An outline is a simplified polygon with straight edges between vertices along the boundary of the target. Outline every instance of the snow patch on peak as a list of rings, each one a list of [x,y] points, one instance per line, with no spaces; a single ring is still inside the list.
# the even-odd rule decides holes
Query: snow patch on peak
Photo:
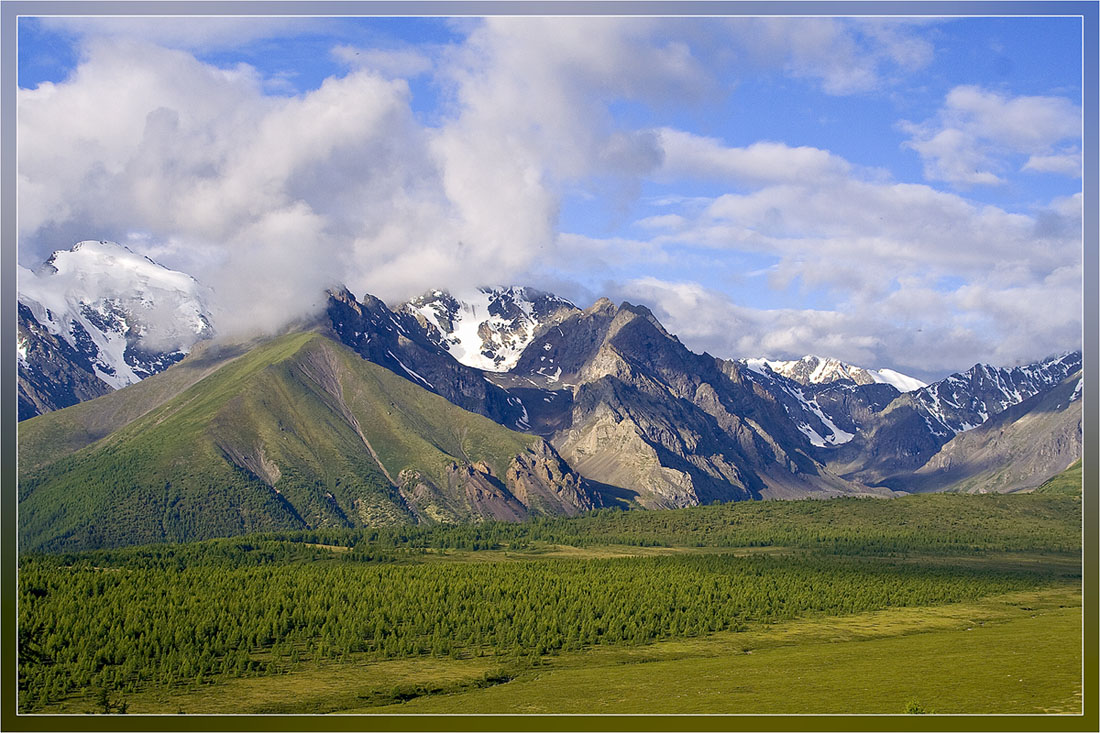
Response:
[[[743,359],[739,362],[752,371],[762,374],[770,372],[786,377],[804,385],[831,383],[841,381],[852,382],[859,385],[877,383],[889,384],[902,392],[912,391],[927,386],[922,381],[889,369],[873,370],[851,365],[834,358],[825,358],[810,354],[796,360],[771,360],[760,358]]]
[[[21,266],[17,269],[19,301],[26,305],[37,322],[87,356],[98,377],[115,389],[127,386],[180,360],[198,340],[212,336],[206,303],[209,292],[189,275],[167,268],[119,244],[107,241],[85,240],[68,250],[55,251],[36,272]]]
[[[867,373],[872,376],[876,383],[885,383],[895,387],[901,392],[908,392],[917,390],[927,386],[925,382],[890,369],[882,369],[880,370],[866,370]]]
[[[502,372],[511,369],[539,330],[546,324],[559,321],[563,313],[575,311],[577,306],[561,298],[526,287],[509,287],[485,288],[454,294],[441,290],[434,290],[405,304],[402,309],[416,317],[431,338],[462,364],[487,371]]]

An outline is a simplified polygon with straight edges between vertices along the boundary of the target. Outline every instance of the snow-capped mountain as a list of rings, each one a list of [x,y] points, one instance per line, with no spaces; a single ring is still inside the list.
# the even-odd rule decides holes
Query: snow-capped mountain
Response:
[[[483,372],[459,362],[437,343],[427,336],[417,319],[407,310],[392,311],[379,299],[365,293],[360,301],[346,289],[330,292],[323,325],[340,341],[368,360],[385,368],[467,410],[481,414],[509,428],[527,431],[526,413],[521,401],[487,379]]]
[[[740,360],[739,363],[758,373],[764,373],[766,369],[804,385],[817,384],[826,384],[841,381],[849,381],[859,385],[882,383],[892,385],[902,393],[928,386],[922,381],[890,369],[873,370],[851,365],[834,358],[825,358],[814,355],[806,355],[800,359],[786,361],[757,358]]]
[[[953,374],[943,380],[913,392],[913,396],[926,413],[930,430],[946,437],[977,427],[1004,410],[1054,386],[1082,368],[1081,351],[1075,351],[1052,357],[1033,364],[1006,369],[977,364],[965,372]]]
[[[432,341],[444,348],[460,363],[486,371],[505,372],[514,366],[525,348],[539,331],[578,311],[577,307],[565,299],[527,287],[504,287],[500,288],[483,288],[456,296],[442,290],[433,290],[397,308],[414,316]]]
[[[1033,480],[1076,450],[1067,438],[1080,405],[1080,382],[1066,386],[1082,369],[1079,350],[1012,370],[979,365],[930,385],[891,370],[872,370],[815,355],[789,362],[761,359],[731,361],[691,352],[644,307],[601,299],[583,312],[562,298],[527,288],[484,288],[460,298],[438,289],[394,309],[370,295],[357,299],[344,289],[332,291],[324,314],[310,326],[417,386],[510,429],[537,434],[549,442],[580,475],[633,496],[642,507],[669,507],[753,497],[785,498],[927,489],[914,476],[942,450],[941,463],[922,474],[931,485],[951,466],[954,485],[969,479],[961,467],[986,470],[970,452],[1014,458],[996,446],[1017,445],[990,429],[969,438],[953,439],[1006,413],[1014,435],[1040,446],[1042,455],[1019,465],[1014,487]],[[212,335],[201,286],[188,275],[165,268],[115,243],[83,241],[71,250],[56,253],[36,272],[19,268],[19,419],[97,397],[156,373],[182,358],[199,339]],[[1028,428],[1030,405],[1050,413],[1048,392],[1063,390],[1068,413],[1044,428]]]
[[[104,241],[82,241],[69,250],[57,251],[35,271],[18,267],[19,328],[18,341],[20,388],[27,388],[28,403],[36,403],[34,413],[75,403],[72,395],[43,395],[62,370],[78,381],[88,382],[79,372],[86,372],[109,391],[132,384],[181,360],[196,342],[213,335],[205,303],[205,289],[191,276],[165,267],[116,243]],[[49,380],[38,379],[47,371],[55,375]]]
[[[957,373],[923,388],[902,394],[860,419],[862,426],[853,440],[837,448],[826,462],[845,477],[869,483],[904,487],[910,476],[951,440],[990,422],[993,418],[1024,403],[1041,404],[1039,397],[1057,388],[1081,370],[1081,351],[1074,351],[1024,366],[1007,369],[978,364],[965,372]],[[817,393],[818,403],[825,402],[826,412],[834,416],[863,397],[863,393],[876,385],[848,387],[846,395]],[[836,405],[828,404],[833,397],[841,397]],[[836,386],[817,389],[836,391]]]

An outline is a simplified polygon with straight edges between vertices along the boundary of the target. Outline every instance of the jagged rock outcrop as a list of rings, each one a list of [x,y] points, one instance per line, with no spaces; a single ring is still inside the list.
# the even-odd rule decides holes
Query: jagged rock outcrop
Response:
[[[601,499],[576,472],[565,463],[549,443],[538,439],[527,452],[518,454],[512,461],[505,478],[506,485],[512,494],[528,509],[534,509],[543,514],[571,516],[600,507],[603,503]]]

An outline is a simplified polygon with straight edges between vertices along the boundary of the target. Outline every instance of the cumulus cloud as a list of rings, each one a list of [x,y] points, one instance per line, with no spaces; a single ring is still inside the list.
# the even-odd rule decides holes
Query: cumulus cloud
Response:
[[[709,179],[753,185],[792,182],[808,179],[838,178],[846,175],[852,167],[846,161],[824,150],[807,146],[793,147],[777,142],[763,141],[739,148],[729,148],[719,140],[669,128],[664,128],[658,131],[664,165],[657,174],[665,179],[690,178]]]
[[[444,187],[467,225],[493,228],[485,234],[498,250],[511,250],[521,241],[543,249],[551,244],[562,189],[573,184],[588,185],[590,176],[598,176],[611,195],[633,196],[638,179],[660,164],[660,151],[654,134],[617,128],[608,105],[615,100],[628,99],[657,104],[701,98],[709,84],[707,71],[666,25],[652,19],[555,18],[552,33],[539,18],[490,18],[446,59],[446,73],[459,113],[432,142],[444,170]]]
[[[798,356],[807,351],[828,352],[857,363],[927,375],[914,366],[956,368],[963,353],[1002,362],[1049,346],[1057,351],[1079,326],[1079,291],[1070,286],[1080,269],[1080,199],[1071,197],[1025,214],[982,205],[929,186],[895,183],[824,149],[765,140],[738,147],[670,126],[649,129],[624,123],[618,103],[674,112],[728,92],[744,64],[779,69],[838,95],[879,88],[901,67],[926,64],[930,47],[900,22],[744,19],[702,24],[687,19],[498,17],[464,23],[461,42],[429,49],[334,47],[346,70],[308,92],[271,97],[271,82],[246,64],[224,69],[199,61],[184,48],[221,43],[222,31],[177,29],[176,51],[121,33],[86,38],[81,63],[65,81],[18,91],[20,252],[23,264],[34,265],[51,251],[85,238],[115,238],[214,287],[219,330],[273,329],[320,306],[324,288],[340,284],[396,302],[435,286],[460,289],[525,279],[581,298],[603,277],[612,296],[647,300],[689,344],[722,355]],[[1028,171],[1066,171],[1079,153],[1066,121],[1080,110],[1057,98],[1011,98],[962,87],[948,96],[944,112],[910,132],[930,162],[962,182],[969,175],[1001,177],[996,156],[1012,151]],[[717,259],[744,253],[778,291],[827,292],[829,307],[774,310],[747,307],[696,283],[622,276],[624,263],[677,266],[710,253]],[[558,232],[563,196],[633,204],[645,182],[660,185],[637,226],[615,236]],[[408,78],[427,73],[441,100],[428,127],[414,116]],[[699,181],[721,186],[725,195],[700,195]]]
[[[330,79],[310,93],[290,98],[265,97],[256,74],[248,66],[225,71],[199,62],[187,53],[118,39],[90,43],[85,60],[68,81],[19,91],[20,229],[24,250],[39,256],[89,235],[124,239],[129,232],[153,232],[176,249],[160,256],[210,283],[224,300],[219,330],[233,331],[233,313],[249,324],[273,327],[314,304],[321,289],[347,278],[349,286],[367,287],[377,266],[402,255],[408,241],[453,242],[433,162],[425,154],[424,132],[412,121],[406,84],[362,71]],[[396,244],[392,227],[408,216],[406,240]],[[414,217],[429,211],[428,225]]]
[[[729,21],[730,32],[741,53],[754,63],[768,67],[779,67],[792,76],[814,80],[829,94],[845,95],[871,91],[884,85],[886,76],[902,71],[909,73],[922,69],[932,60],[932,43],[910,32],[919,24],[907,19],[771,18],[736,18]]]
[[[1080,139],[1082,115],[1080,107],[1066,98],[1047,96],[1025,96],[1011,97],[970,85],[957,86],[947,94],[944,105],[934,117],[921,123],[901,122],[900,128],[912,137],[904,144],[922,156],[926,178],[963,186],[1001,184],[1012,169],[1011,156],[1030,155],[1020,170],[1058,173],[1071,176],[1080,176],[1080,153],[1075,145],[1068,149],[1056,149],[1062,144]]]
[[[618,297],[641,300],[667,319],[666,325],[693,347],[724,356],[795,358],[810,352],[825,353],[867,366],[893,368],[924,378],[934,378],[978,360],[1004,365],[1039,358],[1080,344],[1082,248],[1081,195],[1062,198],[1027,213],[1010,212],[925,186],[864,178],[843,160],[819,150],[807,160],[827,162],[789,180],[780,175],[748,192],[719,195],[701,207],[697,200],[664,202],[671,211],[636,222],[650,237],[631,246],[649,261],[676,261],[700,246],[711,247],[717,259],[739,252],[777,258],[777,262],[763,271],[773,292],[788,293],[787,300],[823,297],[830,307],[775,309],[752,307],[735,302],[736,288],[723,292],[689,281],[637,278],[618,286]],[[723,149],[716,141],[704,141],[708,161],[740,160],[746,149]],[[587,250],[601,252],[601,246],[588,243]]]
[[[265,80],[251,67],[217,68],[188,53],[133,39],[145,26],[107,22],[75,26],[87,33],[81,62],[67,80],[18,91],[21,256],[28,264],[87,236],[154,243],[160,259],[210,282],[220,295],[221,332],[231,331],[235,312],[248,324],[270,328],[316,305],[318,289],[337,283],[396,302],[436,285],[459,289],[512,278],[552,245],[563,189],[597,178],[624,198],[634,195],[641,177],[661,164],[656,134],[617,127],[607,106],[624,97],[648,103],[702,98],[709,75],[683,42],[665,37],[661,22],[560,18],[548,34],[543,18],[492,18],[472,26],[465,43],[437,51],[447,62],[435,75],[446,98],[439,127],[424,127],[413,118],[409,86],[401,76],[425,72],[427,61],[411,53],[334,49],[352,69],[309,92],[278,98],[265,93]],[[181,46],[211,45],[235,26],[188,24],[155,38]]]

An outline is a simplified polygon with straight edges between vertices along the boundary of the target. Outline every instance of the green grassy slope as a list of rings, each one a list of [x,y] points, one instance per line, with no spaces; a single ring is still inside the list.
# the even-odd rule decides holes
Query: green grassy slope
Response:
[[[63,410],[34,419],[32,428],[21,435],[21,453],[32,457],[61,453],[62,457],[39,467],[40,459],[26,461],[20,477],[20,530],[23,549],[70,549],[207,538],[268,529],[401,523],[413,517],[387,476],[401,483],[402,470],[415,470],[439,490],[438,505],[451,501],[453,518],[464,519],[461,497],[447,496],[447,466],[482,461],[502,477],[513,456],[524,451],[535,440],[463,410],[349,351],[316,332],[286,335],[248,351],[102,439],[72,453],[74,420]],[[135,399],[126,389],[102,398],[105,403]]]
[[[1049,494],[1075,496],[1080,497],[1082,492],[1083,478],[1082,460],[1078,459],[1064,471],[1052,477],[1035,489],[1034,493],[1041,494]]]
[[[174,397],[198,381],[247,351],[250,345],[215,346],[201,342],[187,358],[170,369],[147,378],[127,388],[93,400],[82,402],[65,409],[20,422],[17,427],[20,471],[24,472],[39,467],[78,450],[100,439]]]

